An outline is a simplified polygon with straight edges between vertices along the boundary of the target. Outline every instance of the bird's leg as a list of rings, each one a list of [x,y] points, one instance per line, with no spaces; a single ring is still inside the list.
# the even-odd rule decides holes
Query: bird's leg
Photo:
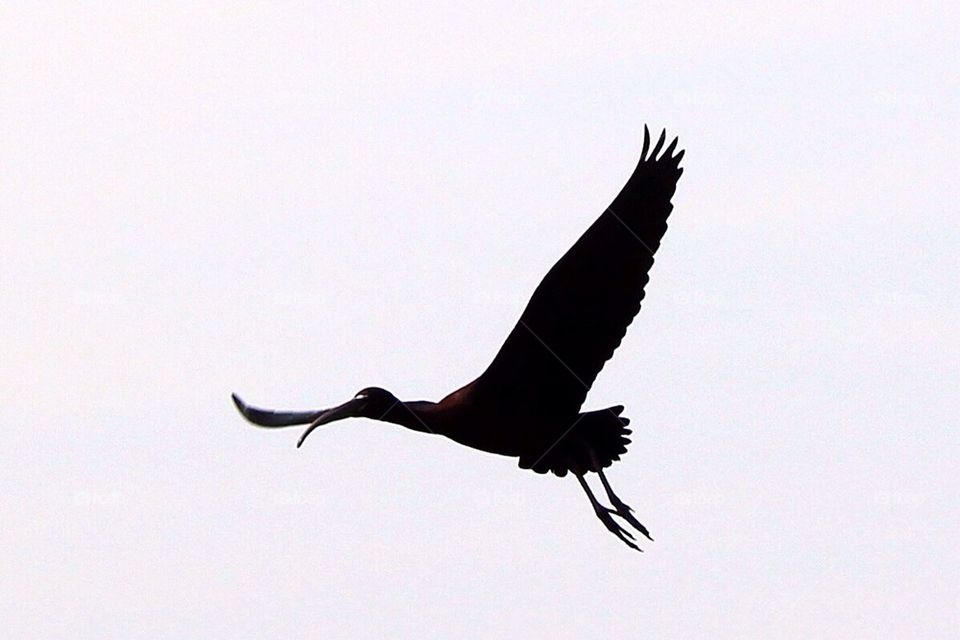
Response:
[[[597,516],[610,532],[615,535],[630,547],[639,551],[643,551],[633,543],[634,536],[628,531],[622,528],[613,518],[612,514],[617,512],[600,504],[592,492],[583,475],[575,474],[579,482],[583,488],[589,499]]]
[[[613,491],[602,470],[598,468],[597,472],[600,478],[609,500],[614,509],[613,512],[625,520],[647,538],[652,541],[653,540],[645,526],[640,523],[632,513],[632,508],[625,504]]]

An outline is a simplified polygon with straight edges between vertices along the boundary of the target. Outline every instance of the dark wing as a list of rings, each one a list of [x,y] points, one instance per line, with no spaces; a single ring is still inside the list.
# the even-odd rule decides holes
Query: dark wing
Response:
[[[305,411],[300,412],[290,411],[275,411],[257,408],[248,405],[239,398],[236,394],[232,394],[232,398],[238,410],[248,421],[258,426],[272,428],[284,427],[311,423],[325,412],[325,410]]]
[[[568,415],[580,408],[594,379],[620,343],[630,322],[639,310],[653,257],[665,232],[667,218],[672,209],[670,201],[682,171],[678,166],[684,152],[673,155],[677,139],[657,158],[665,140],[665,130],[648,157],[651,136],[645,126],[644,145],[637,168],[613,203],[550,270],[534,293],[520,319],[490,366],[473,385],[477,400],[542,416],[555,414]]]

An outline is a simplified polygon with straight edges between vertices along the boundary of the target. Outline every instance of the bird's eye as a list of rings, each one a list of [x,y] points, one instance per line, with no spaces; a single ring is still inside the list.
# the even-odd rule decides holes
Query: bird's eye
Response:
[[[367,394],[365,392],[361,392],[357,394],[356,393],[355,399],[363,399],[367,398]]]

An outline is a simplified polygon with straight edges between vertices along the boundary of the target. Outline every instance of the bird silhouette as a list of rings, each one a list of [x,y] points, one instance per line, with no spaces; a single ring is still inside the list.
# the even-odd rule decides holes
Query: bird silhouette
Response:
[[[441,435],[471,448],[518,458],[520,467],[540,473],[552,472],[560,478],[572,472],[584,490],[594,511],[606,528],[630,547],[639,551],[634,534],[620,523],[626,523],[651,541],[650,533],[612,489],[603,471],[627,451],[630,420],[622,416],[623,405],[585,412],[579,411],[595,378],[618,347],[641,304],[656,251],[665,232],[684,151],[675,154],[676,138],[662,151],[666,136],[665,129],[651,151],[649,131],[646,126],[639,164],[617,197],[545,276],[533,294],[522,315],[488,368],[476,379],[437,402],[400,400],[383,388],[367,387],[341,406],[313,411],[271,411],[249,406],[233,394],[234,403],[246,419],[258,426],[274,428],[308,424],[297,444],[298,448],[317,427],[345,418],[360,417],[394,423],[416,431]],[[597,473],[611,506],[601,504],[584,478],[589,471]]]

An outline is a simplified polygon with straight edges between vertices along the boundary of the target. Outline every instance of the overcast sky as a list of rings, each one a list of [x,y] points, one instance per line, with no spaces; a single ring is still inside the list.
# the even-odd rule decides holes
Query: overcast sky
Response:
[[[950,3],[700,5],[674,1],[613,6],[483,4],[479,7],[224,3],[4,3],[0,8],[0,614],[5,637],[231,638],[727,638],[956,638],[960,632],[959,490],[960,276],[958,13]],[[588,409],[623,403],[635,429],[631,450],[608,476],[656,539],[637,555],[604,530],[575,481],[519,470],[515,462],[391,425],[353,419],[317,432],[297,451],[298,432],[254,430],[235,413],[229,393],[268,407],[310,408],[342,402],[363,386],[382,385],[404,399],[438,399],[485,369],[545,271],[612,200],[638,158],[644,123],[680,136],[685,169],[641,313],[587,399]]]

